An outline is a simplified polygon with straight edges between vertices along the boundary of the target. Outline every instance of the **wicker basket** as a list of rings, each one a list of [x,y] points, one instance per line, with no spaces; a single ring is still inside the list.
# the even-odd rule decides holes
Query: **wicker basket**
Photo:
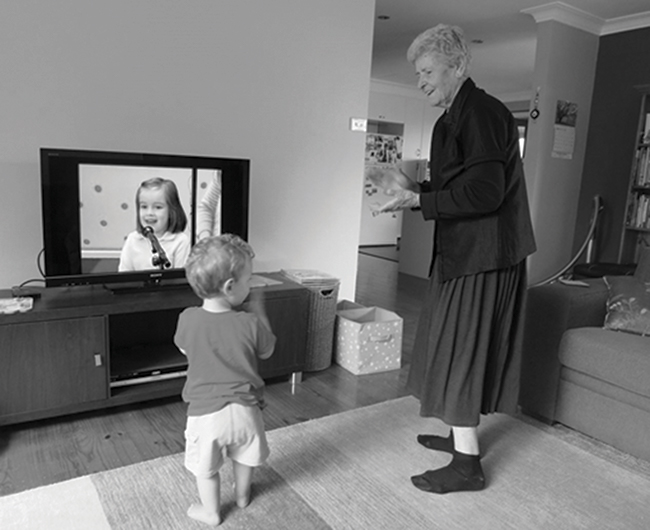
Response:
[[[339,286],[338,282],[336,285],[308,286],[310,292],[309,301],[309,311],[307,333],[307,343],[305,359],[305,372],[316,371],[327,369],[332,363],[334,332],[336,317],[336,310]]]

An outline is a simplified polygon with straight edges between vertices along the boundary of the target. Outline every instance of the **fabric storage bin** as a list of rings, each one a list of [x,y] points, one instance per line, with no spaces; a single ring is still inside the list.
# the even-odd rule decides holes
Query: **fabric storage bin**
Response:
[[[365,307],[350,301],[343,300],[337,306],[335,352],[335,363],[357,375],[395,370],[401,368],[401,353],[403,329],[403,319],[395,313],[378,307]]]

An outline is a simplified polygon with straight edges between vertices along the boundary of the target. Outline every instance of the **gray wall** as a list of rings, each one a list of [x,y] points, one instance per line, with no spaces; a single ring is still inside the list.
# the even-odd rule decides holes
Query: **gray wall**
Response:
[[[601,37],[600,41],[589,129],[574,240],[574,251],[579,247],[585,236],[590,219],[592,197],[599,193],[604,201],[604,209],[598,241],[598,261],[617,262],[625,209],[628,183],[635,146],[639,112],[641,103],[641,93],[635,86],[650,85],[650,27]]]

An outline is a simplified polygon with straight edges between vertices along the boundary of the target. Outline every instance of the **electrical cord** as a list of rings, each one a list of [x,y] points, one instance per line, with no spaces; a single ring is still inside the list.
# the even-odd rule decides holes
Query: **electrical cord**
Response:
[[[44,248],[42,248],[37,255],[36,262],[37,267],[40,274],[41,274],[42,278],[45,278],[45,274],[41,263],[41,260],[44,255]]]

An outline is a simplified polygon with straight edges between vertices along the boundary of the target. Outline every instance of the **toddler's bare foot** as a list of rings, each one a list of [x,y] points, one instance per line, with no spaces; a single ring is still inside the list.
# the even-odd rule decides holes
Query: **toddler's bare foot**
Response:
[[[218,513],[210,512],[201,504],[192,504],[189,508],[187,512],[188,516],[193,519],[211,526],[218,526],[221,522],[220,516]]]

